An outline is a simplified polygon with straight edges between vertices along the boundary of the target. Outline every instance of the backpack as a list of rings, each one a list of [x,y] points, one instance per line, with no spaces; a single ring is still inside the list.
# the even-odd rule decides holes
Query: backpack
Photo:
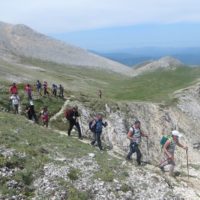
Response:
[[[96,129],[96,120],[94,119],[90,121],[89,124],[89,130],[94,133]],[[93,124],[95,120],[95,124],[93,126]]]
[[[172,140],[172,136],[170,135],[164,135],[161,139],[160,141],[161,149],[164,147],[165,143],[169,140],[171,141]]]
[[[66,119],[68,120],[72,119],[71,118],[72,109],[67,109],[69,110],[66,110],[64,114]]]

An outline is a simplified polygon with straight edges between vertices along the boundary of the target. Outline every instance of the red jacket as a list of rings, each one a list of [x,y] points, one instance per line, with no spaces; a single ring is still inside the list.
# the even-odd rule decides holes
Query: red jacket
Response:
[[[18,89],[17,86],[11,86],[10,89],[10,93],[13,94],[17,94],[18,93]]]

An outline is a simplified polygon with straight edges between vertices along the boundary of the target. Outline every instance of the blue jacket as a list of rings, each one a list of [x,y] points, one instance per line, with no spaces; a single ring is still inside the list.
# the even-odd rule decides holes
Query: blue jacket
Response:
[[[98,120],[97,122],[96,120],[96,128],[95,132],[98,133],[102,133],[103,126],[104,128],[106,126],[106,122],[105,124],[102,120]]]

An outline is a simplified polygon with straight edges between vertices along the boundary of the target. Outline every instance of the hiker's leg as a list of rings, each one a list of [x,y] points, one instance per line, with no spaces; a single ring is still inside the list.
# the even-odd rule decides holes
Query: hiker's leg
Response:
[[[69,127],[68,131],[68,135],[69,137],[73,128],[74,124],[72,121],[69,121]]]
[[[32,115],[29,111],[28,113],[28,119],[31,120],[32,120]]]
[[[130,150],[127,156],[127,159],[130,160],[133,153],[135,153],[135,145],[136,144],[132,143],[130,145]]]
[[[93,132],[93,139],[91,143],[91,145],[94,145],[96,141],[96,134],[97,133]]]
[[[18,106],[19,107],[18,105],[15,105],[15,113],[18,114],[19,113],[18,109],[19,110]]]
[[[169,160],[167,155],[164,154],[163,158],[161,160],[160,164],[160,168],[164,173],[165,171],[165,166],[170,164],[170,160]]]
[[[135,147],[135,148],[137,156],[137,161],[138,165],[141,165],[141,161],[142,155],[140,150],[137,144]]]
[[[76,122],[76,127],[78,131],[78,134],[79,138],[82,138],[81,130],[79,122]]]
[[[169,172],[170,176],[173,176],[174,174],[175,164],[174,160],[171,160],[169,164],[170,164],[170,168]]]
[[[33,112],[32,117],[34,120],[36,124],[38,120],[37,119],[36,113],[34,112]]]
[[[96,133],[97,141],[98,146],[100,150],[102,150],[101,137],[101,133]]]

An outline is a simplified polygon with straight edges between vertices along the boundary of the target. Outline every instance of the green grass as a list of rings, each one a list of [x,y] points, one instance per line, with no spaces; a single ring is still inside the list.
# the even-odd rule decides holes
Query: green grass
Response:
[[[22,61],[27,64],[30,63],[33,65],[42,67],[49,70],[49,73],[53,73],[60,76],[60,80],[64,81],[67,87],[69,86],[70,90],[74,92],[81,92],[91,96],[97,96],[97,91],[100,87],[103,91],[103,97],[117,101],[122,101],[126,100],[130,101],[134,100],[139,101],[149,101],[158,102],[165,101],[171,99],[172,94],[177,90],[188,86],[194,83],[200,76],[200,68],[179,67],[175,70],[158,70],[154,72],[144,74],[137,77],[131,78],[125,77],[124,75],[120,75],[116,73],[105,73],[105,71],[90,69],[84,69],[77,67],[73,67],[64,65],[60,65],[48,62],[32,59],[23,58]]]
[[[47,97],[39,97],[35,91],[33,93],[34,104],[35,106],[36,115],[37,113],[38,117],[40,112],[44,106],[47,106],[49,111],[49,115],[50,117],[52,116],[59,111],[64,103],[65,100],[61,99],[62,98],[57,98],[50,96],[49,98]],[[12,112],[12,106],[10,101],[9,100],[10,96],[9,91],[9,87],[8,83],[4,83],[4,88],[3,86],[0,90],[1,95],[0,96],[0,109],[5,110],[9,112]],[[22,114],[25,115],[26,106],[29,105],[28,99],[27,98],[24,92],[24,84],[18,84],[19,95],[21,102],[21,104]]]
[[[103,98],[115,101],[146,101],[159,102],[168,101],[172,99],[172,95],[176,90],[181,89],[190,85],[200,78],[200,68],[179,67],[175,70],[158,70],[154,72],[144,74],[137,77],[130,78],[116,73],[106,72],[102,70],[81,68],[82,67],[74,67],[66,65],[61,65],[50,62],[47,62],[35,59],[27,58],[21,58],[21,63],[27,66],[29,65],[38,67],[42,68],[46,71],[41,73],[39,70],[26,69],[13,65],[4,63],[4,71],[8,71],[10,74],[14,74],[20,76],[20,74],[27,74],[31,73],[33,78],[34,79],[30,81],[35,81],[38,79],[43,80],[47,80],[50,84],[55,83],[62,83],[67,90],[69,95],[73,94],[73,95],[77,96],[81,94],[95,98],[97,97],[97,93],[98,89],[102,89],[103,93]],[[17,70],[13,71],[14,67]]]
[[[106,152],[101,153],[101,152],[88,145],[81,142],[77,139],[67,137],[56,133],[49,129],[43,128],[37,125],[32,124],[29,122],[22,116],[0,112],[0,146],[10,149],[14,149],[15,151],[14,155],[9,158],[0,155],[0,167],[6,166],[10,169],[19,168],[19,170],[13,174],[12,179],[16,181],[22,185],[20,193],[22,193],[29,198],[34,195],[34,189],[33,184],[34,180],[41,176],[44,165],[53,162],[59,164],[53,159],[60,155],[69,159],[77,159],[87,155],[93,151],[96,155],[95,159],[100,168],[98,172],[94,174],[94,179],[100,178],[105,181],[111,182],[115,178],[120,180],[125,176],[120,172],[125,171],[123,168],[119,167],[121,162],[120,160],[110,157]],[[10,177],[6,178],[1,178],[0,183],[0,193],[10,196],[18,193],[19,191],[15,189],[9,189],[6,184]],[[77,180],[81,175],[79,169],[72,168],[67,176],[73,181]],[[87,196],[87,192],[80,192],[75,199],[85,199]],[[72,188],[70,199],[74,199],[73,194],[75,189]],[[26,155],[22,157],[19,155]]]
[[[153,101],[158,102],[168,100],[176,90],[181,89],[188,86],[193,83],[197,79],[200,77],[200,68],[194,68],[180,67],[173,71],[169,71],[159,70],[155,72],[144,74],[135,78],[127,80],[121,80],[114,82],[106,92],[109,97],[118,100],[127,100],[148,101]]]
[[[70,180],[74,181],[78,179],[80,175],[80,171],[77,169],[71,168],[68,174],[68,176],[70,179]]]

